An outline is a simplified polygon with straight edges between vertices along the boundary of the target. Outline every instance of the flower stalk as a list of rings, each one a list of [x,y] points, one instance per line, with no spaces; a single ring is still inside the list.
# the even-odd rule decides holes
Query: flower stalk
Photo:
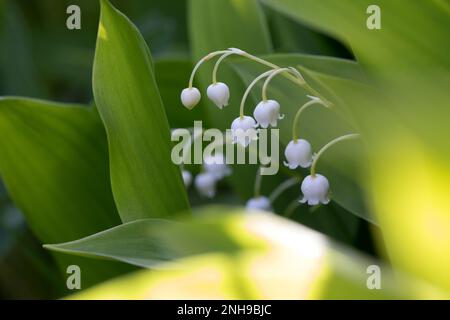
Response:
[[[339,142],[347,140],[355,139],[360,137],[360,135],[358,134],[346,134],[348,135],[341,136],[331,141],[321,148],[314,158],[311,166],[310,173],[311,176],[314,177],[316,176],[316,169],[317,163],[320,158],[324,152],[332,146]]]

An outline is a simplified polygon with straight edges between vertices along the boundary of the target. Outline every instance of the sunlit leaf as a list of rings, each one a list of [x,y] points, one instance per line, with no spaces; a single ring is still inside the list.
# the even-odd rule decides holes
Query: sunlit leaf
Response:
[[[237,213],[227,215],[219,212],[221,216],[215,215],[215,220],[206,215],[207,223],[195,230],[204,232],[212,226],[219,227],[224,231],[211,238],[214,245],[219,238],[226,242],[232,239],[242,247],[240,251],[229,253],[212,253],[184,259],[161,265],[159,270],[150,272],[141,272],[103,284],[84,293],[69,297],[75,299],[266,299],[341,299],[345,298],[372,299],[383,299],[420,297],[425,298],[442,298],[446,295],[427,285],[419,284],[415,281],[399,275],[394,276],[391,270],[379,262],[368,259],[353,251],[335,245],[323,236],[300,225],[267,213]],[[375,272],[367,267],[376,265],[383,271],[379,284],[383,290],[370,290],[368,286],[377,285],[368,277]],[[185,233],[193,235],[193,243],[202,239],[195,237],[193,228]],[[253,243],[262,243],[263,247],[254,248]]]
[[[255,249],[263,245],[250,237],[233,235],[229,233],[239,222],[235,219],[223,219],[222,224],[216,221],[220,218],[219,214],[224,215],[229,213],[222,209],[219,213],[213,216],[197,219],[193,221],[177,222],[155,219],[144,219],[131,222],[122,225],[76,241],[52,245],[45,245],[49,249],[65,253],[91,257],[111,259],[124,262],[143,267],[154,268],[164,262],[191,255],[220,251],[233,253],[241,250],[244,246]]]

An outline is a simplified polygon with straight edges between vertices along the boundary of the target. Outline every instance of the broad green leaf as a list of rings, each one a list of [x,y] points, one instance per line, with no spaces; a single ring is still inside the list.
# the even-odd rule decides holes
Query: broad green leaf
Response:
[[[446,165],[449,158],[448,148],[443,147],[448,139],[449,134],[442,136],[438,141],[418,139],[418,134],[414,132],[395,116],[389,117],[388,111],[407,103],[412,113],[423,106],[419,97],[417,101],[403,100],[395,100],[401,97],[406,97],[405,92],[400,91],[392,92],[384,91],[383,95],[369,90],[363,85],[347,80],[320,75],[321,81],[331,88],[351,109],[361,124],[371,145],[370,163],[366,163],[366,177],[365,182],[381,227],[390,259],[396,266],[444,288],[450,288],[450,279],[447,271],[450,265],[449,256],[445,253],[450,251],[450,240],[449,236],[450,224],[449,216],[450,204],[446,195],[450,189],[450,173]],[[425,133],[424,137],[433,133],[436,121],[431,125],[424,116],[422,126]],[[444,98],[442,94],[427,102],[431,105],[439,105]],[[424,89],[408,90],[411,95]],[[433,110],[428,109],[432,116],[439,117]],[[382,123],[382,130],[376,125]]]
[[[186,211],[189,207],[185,190],[182,181],[180,171],[172,162],[170,156],[170,132],[164,109],[152,69],[152,63],[149,50],[137,29],[123,14],[118,11],[106,0],[101,0],[101,10],[93,72],[93,89],[96,104],[107,131],[110,159],[112,191],[123,222],[150,217],[167,217],[181,211]]]
[[[418,298],[445,298],[445,294],[428,285],[424,285],[400,275],[394,275],[390,269],[379,262],[367,258],[349,249],[338,246],[322,235],[300,225],[267,213],[255,212],[251,214],[237,211],[229,215],[211,208],[205,210],[211,214],[197,217],[197,228],[187,227],[184,234],[189,243],[204,246],[202,237],[197,235],[209,233],[208,229],[223,231],[213,237],[208,236],[212,241],[209,247],[213,249],[219,249],[218,243],[227,243],[231,241],[239,245],[240,251],[210,253],[178,260],[160,265],[161,269],[150,272],[141,272],[103,284],[91,290],[69,297],[73,299],[173,299],[187,298],[193,299],[367,299]],[[371,265],[379,265],[383,273],[380,282],[382,290],[369,290],[367,286],[367,268]],[[181,249],[184,245],[181,241],[177,245]],[[152,234],[159,234],[156,227]]]
[[[345,57],[351,57],[351,55],[345,47],[334,39],[313,30],[282,14],[274,10],[267,10],[267,16],[275,52],[284,53],[299,53],[321,55]]]
[[[12,199],[24,214],[30,227],[43,243],[74,240],[119,224],[120,220],[115,207],[109,182],[107,150],[105,132],[98,115],[88,108],[77,105],[68,105],[23,98],[6,97],[0,99],[0,172]],[[83,287],[109,277],[118,271],[110,264],[94,262],[77,258],[65,257],[58,260],[64,272],[69,264],[78,264],[83,270]]]
[[[360,175],[362,160],[361,142],[353,141],[334,146],[322,157],[317,169],[329,179],[331,187],[332,199],[344,208],[360,217],[372,222],[375,220],[368,211],[358,179]],[[309,141],[316,152],[325,144],[338,136],[353,132],[358,132],[346,106],[332,100],[336,104],[331,111],[319,105],[311,107],[303,113],[298,130],[301,137]],[[356,63],[342,59],[297,55],[272,55],[265,58],[280,66],[289,66],[306,68],[325,72],[336,77],[364,81],[364,76]],[[281,105],[281,111],[285,116],[284,120],[279,121],[280,137],[281,142],[285,145],[292,139],[292,126],[295,115],[299,107],[309,99],[305,96],[310,93],[280,76],[271,82],[268,93],[270,98],[277,100]],[[255,77],[266,70],[251,62],[240,61],[234,64],[234,68],[246,83],[250,83]],[[303,69],[305,79],[328,99],[335,98],[329,93],[330,89],[323,85],[318,78],[313,78]],[[261,100],[261,85],[255,88],[253,92],[255,100]],[[246,104],[246,114],[252,114],[254,105]],[[305,170],[305,175],[310,174]]]
[[[248,240],[244,234],[239,238],[230,237],[230,231],[237,223],[235,219],[228,219],[222,223],[215,221],[220,217],[216,214],[192,221],[178,222],[156,219],[145,219],[133,221],[76,241],[44,246],[48,249],[65,253],[93,257],[110,259],[148,268],[157,268],[161,263],[182,257],[216,251],[233,253],[241,250],[244,245],[255,249],[263,246],[255,240]],[[221,209],[220,214],[228,214],[225,210]]]
[[[359,62],[376,74],[382,75],[386,80],[395,78],[392,74],[399,73],[410,74],[412,65],[416,71],[428,72],[430,66],[430,62],[441,65],[446,68],[450,68],[448,32],[450,25],[449,13],[450,9],[448,2],[440,0],[429,1],[387,0],[363,0],[359,1],[345,0],[327,0],[323,1],[305,0],[263,0],[264,3],[283,13],[337,37],[349,44],[353,50]],[[370,5],[378,5],[381,15],[381,30],[372,30],[367,27],[367,21],[371,14],[366,11]]]

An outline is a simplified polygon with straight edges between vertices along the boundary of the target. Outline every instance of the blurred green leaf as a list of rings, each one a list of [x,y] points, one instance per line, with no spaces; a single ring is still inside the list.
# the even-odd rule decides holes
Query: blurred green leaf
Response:
[[[405,298],[445,298],[445,294],[427,285],[420,284],[413,280],[400,275],[394,275],[390,269],[379,262],[369,259],[349,249],[336,245],[325,237],[305,227],[268,213],[258,212],[249,213],[238,209],[231,210],[224,208],[211,207],[205,209],[204,214],[196,217],[197,222],[188,222],[184,234],[188,243],[207,248],[223,250],[217,243],[235,243],[240,247],[239,251],[208,253],[160,265],[160,270],[150,272],[142,272],[106,283],[86,292],[70,297],[77,299],[261,299],[380,299]],[[367,286],[368,280],[368,268],[372,265],[380,266],[382,273],[380,283],[382,290],[369,290]],[[203,236],[214,230],[222,230],[213,236],[207,234],[207,239],[212,239],[210,245],[204,243]],[[183,241],[176,241],[178,247],[184,251]],[[159,233],[156,227],[151,234]],[[130,226],[140,221],[127,224]]]
[[[382,75],[385,79],[392,78],[393,68],[399,73],[406,72],[407,74],[411,72],[411,67],[426,71],[430,66],[430,62],[450,68],[448,32],[450,25],[449,13],[450,9],[448,2],[440,0],[432,1],[417,1],[413,2],[406,0],[391,1],[387,0],[363,0],[359,1],[345,0],[340,1],[332,0],[319,1],[309,0],[262,0],[266,4],[283,13],[337,37],[350,45],[359,62],[365,67],[370,68],[371,72]],[[371,30],[366,27],[366,21],[370,14],[365,12],[370,5],[377,5],[381,10],[381,30]]]
[[[188,209],[189,205],[179,169],[170,160],[170,132],[163,106],[154,77],[151,58],[149,50],[137,29],[123,14],[118,11],[106,0],[101,0],[101,12],[93,72],[93,86],[95,101],[106,128],[109,145],[112,191],[123,222],[150,217],[166,217]]]
[[[353,141],[349,143],[344,143],[329,150],[321,160],[317,169],[329,179],[331,187],[332,199],[345,209],[367,220],[374,222],[374,218],[370,214],[365,202],[359,181],[362,162],[363,150],[359,141]],[[328,142],[341,135],[353,132],[358,132],[357,128],[345,105],[333,100],[333,96],[328,92],[327,99],[331,99],[336,104],[331,111],[321,106],[313,106],[303,113],[299,128],[300,136],[310,142],[314,150],[317,151]],[[305,68],[322,71],[333,77],[365,81],[364,75],[355,62],[341,59],[303,55],[292,55],[272,55],[264,57],[269,61],[281,66],[301,66]],[[280,140],[285,146],[292,138],[292,122],[299,107],[308,100],[306,96],[309,92],[281,77],[272,81],[268,91],[269,96],[279,102],[281,106],[281,113],[285,114],[285,119],[279,122],[280,134]],[[242,60],[234,64],[234,69],[248,85],[255,77],[266,70],[260,66],[253,63]],[[316,78],[311,79],[311,75],[302,69],[305,78],[318,92],[325,92],[321,89],[331,90],[325,86]],[[252,91],[256,101],[261,100],[261,85]],[[246,114],[252,114],[253,106],[247,106]],[[318,91],[318,85],[322,88]]]
[[[299,23],[293,19],[274,10],[268,10],[267,16],[275,52],[286,53],[300,53],[322,55],[343,57],[346,58],[351,58],[351,55],[345,47],[334,39],[309,28]]]
[[[78,105],[68,105],[23,98],[0,98],[0,172],[11,197],[24,214],[31,228],[43,243],[69,241],[112,227],[120,223],[111,192],[109,180],[106,140],[104,129],[98,116],[89,109]],[[83,270],[83,287],[117,274],[117,269],[110,264],[93,262],[86,259],[74,259],[70,257],[63,257],[59,262],[64,271],[69,264],[78,264]]]
[[[431,1],[382,0],[374,1],[337,1],[327,0],[319,3],[309,0],[264,0],[267,4],[284,13],[336,36],[351,46],[356,58],[376,85],[376,90],[346,79],[340,79],[316,74],[349,108],[363,132],[370,150],[370,157],[366,169],[365,189],[380,222],[389,256],[394,265],[444,288],[450,288],[450,279],[448,271],[450,264],[449,254],[443,254],[450,251],[449,220],[450,204],[446,195],[450,191],[448,163],[450,158],[450,134],[448,124],[450,113],[448,106],[450,100],[448,71],[450,66],[448,31],[450,27],[450,6],[448,1],[437,0]],[[378,5],[381,11],[381,30],[370,30],[365,27],[367,16],[366,10],[370,3]]]
[[[216,251],[233,253],[241,250],[244,245],[255,249],[262,248],[262,244],[252,240],[244,243],[230,236],[229,231],[237,221],[229,219],[221,223],[216,223],[219,217],[217,213],[212,216],[207,216],[188,221],[177,222],[157,219],[143,219],[130,222],[76,241],[44,246],[48,249],[60,252],[91,257],[111,259],[128,263],[138,266],[150,268],[157,268],[159,264],[182,257]],[[228,214],[226,210],[221,209],[220,215]]]

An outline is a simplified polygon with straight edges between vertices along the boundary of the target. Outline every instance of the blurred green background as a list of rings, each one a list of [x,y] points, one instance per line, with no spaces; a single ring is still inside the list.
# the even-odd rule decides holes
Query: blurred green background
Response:
[[[289,204],[299,196],[299,187],[288,190],[275,203],[275,212],[327,235],[337,242],[388,264],[392,263],[408,273],[446,289],[450,287],[448,269],[450,256],[449,219],[450,170],[449,91],[449,4],[442,0],[389,3],[383,0],[374,1],[383,7],[383,32],[370,34],[364,27],[365,9],[370,2],[333,1],[287,0],[247,1],[259,9],[254,12],[239,11],[244,0],[217,0],[214,5],[203,0],[116,1],[112,3],[135,23],[148,45],[155,63],[155,74],[171,128],[191,126],[192,120],[201,117],[206,124],[224,129],[233,114],[222,115],[202,103],[191,114],[181,109],[178,93],[186,85],[193,63],[208,50],[219,50],[236,42],[250,47],[244,49],[256,54],[269,54],[267,58],[280,63],[304,67],[305,77],[345,106],[341,121],[326,111],[314,111],[305,123],[305,133],[317,132],[313,143],[322,145],[330,136],[355,128],[364,134],[366,151],[362,157],[358,148],[344,147],[335,151],[323,167],[335,184],[335,200],[329,205],[311,209],[304,206],[288,210]],[[24,96],[55,101],[93,105],[92,70],[100,9],[98,1],[22,0],[1,0],[0,8],[0,96]],[[0,189],[0,298],[53,298],[65,295],[65,278],[52,255],[40,243],[2,185]],[[243,205],[250,196],[256,166],[235,169],[235,175],[220,184],[218,195],[214,200],[201,199],[191,187],[189,197],[192,206],[211,204]],[[223,78],[238,80],[237,92],[261,70],[244,62],[232,60],[231,68],[223,71]],[[283,103],[299,99],[305,95],[279,80],[271,93]],[[66,7],[71,4],[78,4],[82,11],[82,30],[66,29]],[[278,176],[264,178],[262,194],[266,194],[293,173],[282,170]],[[359,63],[319,59],[308,55],[343,58]],[[209,75],[205,69],[200,74],[199,84],[204,87]],[[322,130],[312,119],[323,119]],[[288,138],[282,128],[282,143]],[[248,30],[238,24],[248,23]],[[196,173],[198,167],[188,168]],[[299,178],[308,171],[300,171]]]
[[[68,1],[44,0],[2,0],[0,8],[0,96],[24,96],[63,102],[92,104],[92,68],[100,7],[97,1],[86,0]],[[1,187],[0,236],[0,298],[41,298],[56,297],[61,294],[61,285],[64,281],[49,253],[43,249],[28,228],[24,218],[8,197],[6,190]],[[172,1],[117,0],[113,3],[136,24],[151,49],[152,55],[163,69],[165,62],[174,58],[191,59],[188,37],[187,12],[187,2],[182,0]],[[339,42],[281,15],[265,7],[265,12],[275,52],[296,52],[352,58],[351,52]],[[316,216],[307,217],[305,223],[372,254],[376,254],[365,220],[350,217],[337,206],[326,219],[316,218],[327,214],[327,210],[319,209]],[[68,30],[66,26],[66,7],[72,4],[80,6],[82,13],[82,30]],[[224,184],[218,199],[214,199],[214,203],[242,203]],[[187,80],[191,69],[182,69],[184,78],[175,80],[182,86]],[[172,81],[171,75],[159,74],[157,65],[156,76],[163,81]],[[205,204],[193,191],[191,197],[193,204]],[[166,98],[172,103],[179,100],[177,96]],[[355,231],[347,232],[349,227]]]

